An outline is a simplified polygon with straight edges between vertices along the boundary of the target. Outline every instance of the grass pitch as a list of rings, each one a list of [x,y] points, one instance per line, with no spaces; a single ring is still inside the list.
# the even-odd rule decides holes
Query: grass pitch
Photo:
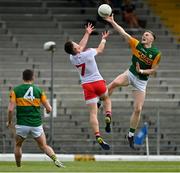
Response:
[[[98,161],[100,162],[94,161],[82,161],[66,162],[64,163],[66,167],[64,168],[59,168],[54,165],[53,162],[32,162],[24,161],[21,168],[17,168],[15,164],[15,162],[0,162],[0,172],[180,172],[180,162],[168,162],[164,161],[162,162],[156,161],[150,162],[139,162],[141,161],[136,162],[118,161],[109,162]]]

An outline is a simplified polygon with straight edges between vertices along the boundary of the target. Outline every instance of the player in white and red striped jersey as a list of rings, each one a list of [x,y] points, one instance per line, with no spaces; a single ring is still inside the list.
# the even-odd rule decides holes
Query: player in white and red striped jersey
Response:
[[[77,70],[78,70],[81,81],[82,86],[86,103],[89,109],[90,115],[90,123],[94,133],[96,137],[97,142],[100,144],[103,149],[108,150],[110,149],[110,147],[102,138],[100,134],[98,118],[97,119],[98,109],[97,104],[100,98],[101,99],[102,99],[104,103],[104,107],[106,115],[105,117],[106,125],[105,129],[108,134],[111,130],[110,123],[111,125],[111,101],[108,95],[108,89],[107,89],[105,80],[104,80],[99,71],[96,63],[95,56],[103,52],[104,48],[105,48],[106,40],[109,35],[109,32],[103,32],[101,41],[98,47],[96,48],[90,48],[85,50],[90,34],[94,31],[94,27],[90,22],[86,28],[86,31],[82,39],[78,44],[72,41],[69,41],[65,43],[64,48],[66,52],[66,53],[70,54],[70,60]]]

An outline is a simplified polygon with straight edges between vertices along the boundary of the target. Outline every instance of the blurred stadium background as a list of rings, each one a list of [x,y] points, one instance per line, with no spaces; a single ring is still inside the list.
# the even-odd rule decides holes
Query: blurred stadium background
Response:
[[[132,110],[132,102],[131,87],[120,88],[112,95],[113,117],[113,130],[111,134],[104,133],[104,123],[103,110],[100,110],[99,117],[102,134],[107,141],[112,147],[110,151],[103,151],[95,141],[89,125],[89,115],[84,103],[78,76],[75,69],[71,65],[68,58],[63,49],[64,42],[69,38],[78,42],[84,31],[84,26],[87,21],[96,21],[96,31],[91,37],[88,47],[93,47],[97,46],[104,28],[109,27],[100,21],[97,21],[97,6],[87,7],[82,7],[79,0],[0,0],[0,96],[1,100],[0,117],[0,153],[13,153],[13,140],[12,135],[6,127],[6,120],[9,90],[14,86],[21,83],[21,74],[24,69],[30,68],[35,70],[36,78],[35,82],[47,92],[49,97],[51,90],[51,68],[50,64],[51,60],[49,53],[43,50],[43,44],[47,41],[55,41],[58,46],[54,55],[54,97],[56,101],[57,109],[57,116],[52,119],[49,117],[43,117],[44,121],[44,126],[49,144],[53,147],[56,153],[61,154],[87,154],[120,155],[146,155],[146,149],[145,145],[139,146],[139,150],[135,151],[130,150],[126,141],[125,136],[129,127],[129,120]],[[146,121],[149,126],[149,147],[150,155],[180,155],[180,81],[180,27],[180,0],[135,0],[137,16],[146,23],[146,28],[155,32],[157,37],[156,44],[162,53],[162,57],[159,69],[155,76],[151,77],[147,90],[147,95],[139,128]],[[105,52],[97,58],[98,65],[103,76],[107,83],[111,81],[121,72],[128,68],[130,62],[131,56],[128,46],[121,37],[110,27],[112,33],[107,43]],[[116,20],[130,33],[139,39],[143,31],[136,30],[130,30],[123,22],[120,8],[113,8],[120,13],[114,15]],[[41,153],[32,139],[28,139],[25,143],[23,149],[23,153]]]

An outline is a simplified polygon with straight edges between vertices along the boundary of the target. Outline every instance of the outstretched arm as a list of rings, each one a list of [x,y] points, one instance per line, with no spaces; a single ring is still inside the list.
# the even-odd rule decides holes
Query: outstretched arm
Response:
[[[125,38],[128,42],[130,38],[131,40],[131,36],[126,32],[125,31],[123,28],[114,21],[114,16],[112,13],[112,15],[105,18],[104,18],[107,22],[111,23],[111,24],[116,31],[122,35],[123,35],[124,39]]]
[[[106,40],[109,35],[109,31],[106,31],[102,33],[102,38],[100,43],[98,47],[97,49],[96,47],[97,54],[102,53],[104,51]]]
[[[81,46],[82,52],[84,50],[86,46],[90,35],[94,30],[94,26],[90,23],[88,23],[88,25],[86,27],[86,31],[83,37],[79,43],[79,45]]]

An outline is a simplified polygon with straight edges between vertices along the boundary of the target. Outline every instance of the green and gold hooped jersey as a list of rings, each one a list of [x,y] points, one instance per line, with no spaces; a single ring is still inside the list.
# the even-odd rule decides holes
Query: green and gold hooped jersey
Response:
[[[16,103],[16,112],[17,124],[19,125],[23,125],[36,127],[41,125],[42,124],[41,113],[41,108],[40,110],[41,103],[45,102],[46,100],[46,96],[44,92],[38,87],[32,84],[22,84],[18,86],[13,89],[10,94],[10,99],[11,101]]]
[[[140,68],[143,69],[150,69],[154,66],[160,63],[161,54],[157,48],[153,47],[149,48],[145,48],[139,41],[134,38],[131,38],[129,41],[129,42],[133,56],[132,54],[132,63],[129,69],[131,72],[141,80],[148,80],[149,75],[147,75],[141,74],[136,71],[136,63],[137,61],[140,65]]]

